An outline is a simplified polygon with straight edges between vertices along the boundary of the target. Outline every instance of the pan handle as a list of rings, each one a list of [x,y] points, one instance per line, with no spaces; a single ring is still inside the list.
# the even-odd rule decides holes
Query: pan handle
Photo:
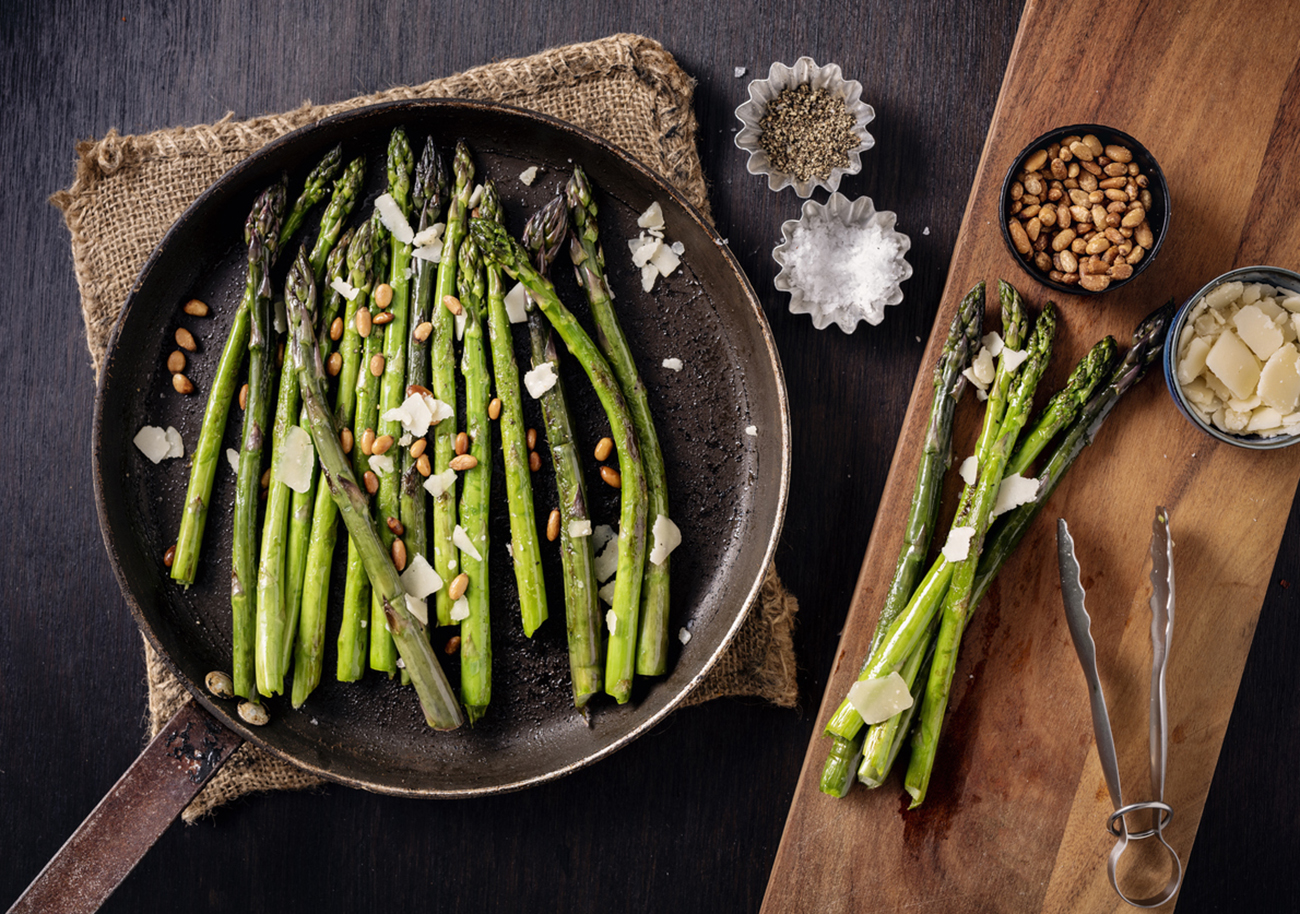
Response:
[[[191,800],[244,740],[226,727],[192,699],[182,706],[127,770],[9,910],[9,914],[24,912],[95,912]]]

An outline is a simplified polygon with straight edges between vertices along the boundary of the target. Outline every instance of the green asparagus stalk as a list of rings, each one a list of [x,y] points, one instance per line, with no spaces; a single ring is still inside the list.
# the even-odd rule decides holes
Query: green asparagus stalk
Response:
[[[646,550],[646,484],[631,414],[619,389],[615,375],[593,341],[556,295],[553,285],[532,267],[523,248],[497,223],[481,219],[470,220],[470,231],[485,255],[492,258],[511,276],[521,281],[575,359],[582,365],[605,410],[619,458],[619,471],[621,476],[619,557],[606,660],[605,690],[621,705],[630,699],[635,663],[635,648],[641,584]]]
[[[431,647],[420,622],[410,613],[400,576],[381,543],[369,511],[368,500],[359,485],[340,443],[339,429],[325,399],[324,368],[309,316],[296,298],[287,302],[291,330],[289,355],[300,382],[302,400],[307,409],[312,438],[320,458],[323,478],[335,501],[351,539],[363,556],[365,567],[384,608],[386,623],[410,675],[428,726],[439,730],[454,729],[464,721],[449,683]]]
[[[458,249],[458,289],[465,320],[461,369],[465,393],[465,428],[474,465],[461,471],[462,488],[459,506],[460,525],[470,544],[478,554],[462,549],[460,556],[461,573],[468,576],[469,582],[464,597],[468,614],[460,620],[461,698],[471,725],[485,713],[491,697],[491,641],[488,560],[488,507],[490,498],[492,438],[488,407],[491,386],[487,368],[482,327],[486,283],[481,256],[472,238],[466,237]]]
[[[576,166],[565,190],[575,229],[570,245],[571,258],[579,283],[587,293],[601,349],[615,371],[624,397],[631,411],[646,475],[648,494],[648,523],[652,524],[660,517],[670,519],[667,479],[663,456],[645,387],[615,310],[605,276],[603,250],[599,240],[597,205],[584,171]],[[636,673],[642,675],[661,675],[666,672],[669,639],[670,559],[665,555],[659,562],[647,559],[642,587]]]
[[[353,415],[353,447],[351,452],[354,474],[360,479],[372,479],[377,489],[377,478],[370,469],[364,442],[367,430],[373,435],[378,422],[379,377],[371,368],[377,357],[382,358],[384,339],[383,325],[374,325],[373,318],[381,311],[370,294],[358,307],[358,315],[364,306],[368,320],[363,321],[368,333],[362,338],[360,363],[356,375]],[[367,657],[367,632],[370,625],[371,586],[358,545],[350,539],[347,552],[343,615],[340,631],[337,677],[340,681],[356,681],[362,677]],[[374,252],[371,267],[375,279],[385,276],[388,268],[388,234],[376,216],[371,218],[370,223],[373,235],[371,244]]]
[[[959,305],[933,374],[933,393],[925,440],[917,471],[917,476],[904,534],[904,540],[891,583],[880,612],[868,657],[875,649],[884,633],[907,604],[914,591],[937,524],[943,476],[950,459],[954,411],[964,385],[963,373],[979,348],[985,304],[985,285],[982,280],[968,292]],[[859,736],[847,737],[832,734],[832,743],[823,771],[820,787],[823,792],[836,796],[844,796],[851,783],[855,759],[861,754],[863,741]],[[845,698],[836,712],[837,716],[859,716]]]
[[[283,220],[276,247],[277,251],[283,250],[300,227],[310,209],[324,197],[331,181],[337,173],[341,163],[342,147],[340,143],[328,151],[306,178],[303,189]]]
[[[474,168],[468,147],[458,142],[453,159],[454,184],[448,207],[444,240],[432,306],[431,378],[434,397],[453,409],[453,415],[443,420],[434,430],[434,472],[443,472],[454,456],[454,443],[458,420],[454,412],[457,408],[455,341],[455,316],[448,306],[448,299],[455,299],[458,250],[466,231],[470,197],[473,191]],[[438,625],[451,625],[451,599],[446,588],[458,572],[457,550],[452,539],[457,514],[455,486],[448,486],[444,492],[433,500],[432,546],[435,570],[444,583],[434,597]]]
[[[292,636],[287,632],[288,612],[286,597],[286,560],[289,517],[293,492],[280,478],[289,435],[299,416],[300,402],[297,379],[292,370],[280,372],[271,441],[271,464],[261,538],[256,587],[256,611],[255,662],[257,686],[261,695],[268,697],[282,692],[285,672],[284,644]],[[286,280],[285,297],[296,296],[313,304],[307,314],[314,321],[315,286],[312,281],[306,250],[304,246],[294,261]]]
[[[329,255],[337,246],[346,221],[355,206],[364,182],[364,157],[358,157],[351,161],[335,183],[330,202],[322,215],[317,236],[309,257],[313,278],[318,287],[324,282]]]
[[[974,579],[999,488],[1016,442],[1028,419],[1037,385],[1048,365],[1056,326],[1054,307],[1049,301],[1040,315],[1028,344],[1028,356],[1015,378],[1015,387],[1006,403],[997,431],[987,450],[979,451],[979,477],[966,524],[974,529],[967,558],[955,564],[952,580],[942,608],[940,624],[905,781],[914,808],[924,800],[932,770],[944,713],[946,709],[961,638],[970,618]],[[998,377],[1003,375],[1007,360],[1005,352],[999,360]],[[1010,300],[1004,291],[1004,317],[1008,301],[1019,300],[1013,290]],[[986,408],[996,409],[992,395]]]
[[[513,347],[513,335],[505,304],[504,283],[501,270],[494,262],[486,262],[488,296],[487,317],[496,391],[501,403],[498,425],[501,439],[511,537],[511,553],[524,630],[530,636],[547,617],[548,609],[542,566],[520,388],[520,377]],[[504,219],[494,183],[485,181],[479,209],[481,217],[501,223]],[[595,663],[600,659],[597,647]],[[599,691],[599,679],[593,691]]]
[[[539,398],[556,481],[561,565],[565,599],[566,629],[575,706],[581,708],[603,687],[604,669],[602,652],[601,613],[590,535],[573,536],[570,526],[576,522],[590,524],[581,456],[578,452],[551,326],[530,299],[528,321],[533,369],[549,362],[556,376],[555,384]],[[567,201],[559,195],[530,218],[523,232],[523,243],[531,252],[540,275],[546,276],[568,233]]]
[[[386,467],[377,471],[378,487],[377,509],[381,542],[394,554],[405,554],[405,542],[394,532],[394,522],[400,523],[401,507],[400,450],[395,443],[404,434],[400,421],[384,417],[405,399],[410,287],[408,275],[411,258],[411,243],[400,239],[395,231],[390,234],[390,252],[388,284],[391,289],[391,302],[385,313],[388,323],[384,326],[383,363],[378,412],[377,439],[389,442]],[[410,197],[413,157],[405,132],[399,127],[391,133],[387,159],[388,192],[404,220],[409,220],[411,208]],[[372,590],[369,667],[393,675],[397,672],[397,653],[393,640],[385,630],[381,595]]]
[[[170,574],[172,579],[187,587],[195,580],[213,482],[220,457],[222,439],[248,345],[252,308],[266,280],[268,257],[278,238],[286,192],[282,181],[260,194],[251,210],[245,226],[245,241],[249,248],[247,281],[215,373],[192,459],[190,476]]]
[[[257,283],[249,308],[248,361],[248,387],[238,468],[232,528],[232,634],[233,648],[232,677],[235,694],[251,699],[256,697],[255,646],[258,537],[257,523],[262,459],[274,375],[274,352],[269,352],[272,315],[270,268],[275,255],[274,233],[264,239],[256,233],[256,226],[249,241],[250,261],[248,284]],[[282,185],[275,196],[283,201]]]

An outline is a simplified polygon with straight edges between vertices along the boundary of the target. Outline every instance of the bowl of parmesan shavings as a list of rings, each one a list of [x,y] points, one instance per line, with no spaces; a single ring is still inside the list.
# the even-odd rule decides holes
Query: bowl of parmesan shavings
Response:
[[[865,127],[874,117],[874,109],[861,100],[862,84],[854,80],[845,80],[838,64],[819,66],[811,57],[800,57],[792,67],[776,61],[770,66],[768,78],[751,82],[748,88],[750,98],[734,111],[742,125],[734,140],[736,146],[749,154],[746,169],[752,174],[767,176],[769,188],[775,192],[792,185],[800,198],[808,198],[817,186],[835,193],[844,174],[856,174],[862,169],[861,153],[874,146],[874,139]]]
[[[900,283],[912,276],[912,268],[903,257],[910,248],[910,237],[895,230],[895,213],[876,210],[871,199],[864,196],[852,201],[835,191],[824,205],[810,199],[803,204],[801,218],[783,223],[782,230],[784,241],[773,250],[773,258],[782,268],[773,281],[776,289],[790,293],[790,312],[809,315],[819,331],[835,322],[846,334],[854,331],[861,320],[873,326],[882,323],[886,307],[904,301]]]

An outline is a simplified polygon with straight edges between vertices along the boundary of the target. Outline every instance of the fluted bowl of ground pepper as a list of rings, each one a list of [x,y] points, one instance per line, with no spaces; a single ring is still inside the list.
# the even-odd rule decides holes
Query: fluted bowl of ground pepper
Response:
[[[750,99],[735,110],[743,126],[734,139],[737,147],[749,153],[748,172],[767,176],[770,189],[777,191],[792,185],[799,197],[808,198],[817,186],[835,193],[844,174],[855,174],[861,170],[861,153],[875,145],[865,126],[874,118],[874,110],[861,100],[862,85],[856,81],[844,79],[839,65],[818,66],[811,57],[800,57],[792,67],[778,62],[772,64],[767,79],[752,81],[749,86]]]

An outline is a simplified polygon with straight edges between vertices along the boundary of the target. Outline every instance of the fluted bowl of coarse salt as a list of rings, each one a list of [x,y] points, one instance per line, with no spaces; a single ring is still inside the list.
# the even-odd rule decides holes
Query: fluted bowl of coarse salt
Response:
[[[895,230],[896,213],[876,210],[870,197],[860,197],[851,202],[837,191],[823,204],[810,199],[803,204],[801,218],[782,224],[783,242],[774,249],[773,258],[782,268],[773,281],[776,289],[791,293],[790,312],[810,315],[817,330],[835,323],[847,334],[854,331],[861,320],[875,326],[883,322],[885,307],[903,302],[901,283],[912,275],[912,268],[903,257],[910,248],[910,237]]]

